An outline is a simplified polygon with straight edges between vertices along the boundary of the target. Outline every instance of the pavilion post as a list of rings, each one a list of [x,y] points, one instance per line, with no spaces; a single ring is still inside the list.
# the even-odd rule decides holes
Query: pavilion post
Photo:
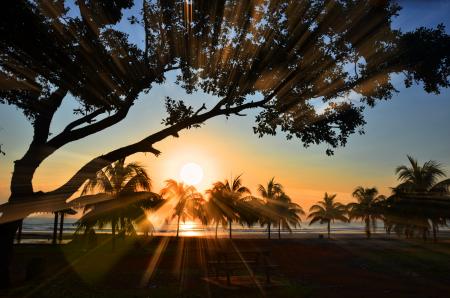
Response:
[[[23,220],[21,220],[19,226],[17,234],[17,243],[20,243],[21,241],[22,232]]]
[[[58,212],[54,212],[55,215],[54,220],[54,224],[53,235],[52,244],[56,244],[57,237],[57,233],[58,217]]]
[[[63,231],[64,217],[65,213],[64,212],[60,212],[61,216],[60,219],[60,223],[59,238],[59,242],[62,242],[63,236]]]

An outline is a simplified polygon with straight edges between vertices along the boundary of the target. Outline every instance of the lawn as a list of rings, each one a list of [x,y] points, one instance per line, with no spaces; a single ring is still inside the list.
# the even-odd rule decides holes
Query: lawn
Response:
[[[447,240],[438,243],[392,239],[364,239],[355,237],[332,239],[256,239],[216,240],[203,238],[169,238],[155,237],[147,240],[131,238],[117,240],[117,248],[113,251],[108,237],[98,237],[98,243],[95,249],[78,240],[62,246],[41,245],[17,245],[13,268],[14,287],[4,295],[12,297],[218,297],[342,297],[441,297],[450,294],[448,279],[450,275],[450,244]],[[205,254],[217,245],[225,245],[234,250],[263,249],[271,251],[270,260],[278,266],[272,285],[265,285],[263,276],[257,276],[256,282],[228,287],[223,283],[216,284],[204,280],[208,273]],[[240,272],[235,275],[246,276],[245,272]]]

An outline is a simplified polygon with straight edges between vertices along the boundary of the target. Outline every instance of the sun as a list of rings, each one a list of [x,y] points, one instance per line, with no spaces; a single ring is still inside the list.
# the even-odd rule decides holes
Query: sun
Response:
[[[186,164],[181,168],[180,173],[180,177],[182,181],[186,184],[191,185],[196,185],[200,183],[202,181],[203,177],[203,170],[198,164],[190,162]]]

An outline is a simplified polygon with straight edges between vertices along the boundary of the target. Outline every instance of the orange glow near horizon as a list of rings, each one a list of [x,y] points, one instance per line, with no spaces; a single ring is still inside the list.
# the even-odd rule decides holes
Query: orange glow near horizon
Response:
[[[190,237],[195,236],[199,236],[203,234],[204,234],[204,230],[199,228],[200,224],[194,221],[189,220],[185,222],[180,224],[180,231],[182,236],[186,236]]]
[[[215,181],[223,179],[227,175],[221,175],[222,167],[221,160],[212,154],[213,150],[209,150],[202,146],[196,144],[182,143],[182,147],[178,146],[178,140],[171,139],[165,142],[160,146],[163,156],[156,158],[149,158],[143,155],[137,156],[134,159],[145,165],[148,172],[153,181],[153,189],[157,192],[165,185],[165,181],[169,179],[174,179],[189,185],[193,185],[199,192],[203,192],[210,187]]]

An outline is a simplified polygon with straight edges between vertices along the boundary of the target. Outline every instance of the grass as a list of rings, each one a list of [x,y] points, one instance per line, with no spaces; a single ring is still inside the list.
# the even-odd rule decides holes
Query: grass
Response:
[[[13,270],[14,286],[9,292],[3,294],[13,297],[216,297],[300,297],[322,297],[351,296],[380,297],[438,296],[450,291],[446,279],[450,274],[450,243],[425,243],[418,241],[371,239],[287,239],[270,241],[265,239],[239,239],[232,241],[237,249],[256,248],[271,249],[273,262],[281,266],[277,278],[284,286],[249,286],[231,290],[204,281],[206,271],[204,251],[210,249],[214,240],[195,238],[167,239],[156,237],[146,241],[129,238],[117,241],[116,251],[112,252],[110,239],[106,236],[101,236],[96,247],[90,250],[82,240],[59,246],[43,245],[16,245]],[[25,281],[25,274],[33,259],[41,260],[32,279]],[[155,265],[143,287],[141,281],[151,264]]]

